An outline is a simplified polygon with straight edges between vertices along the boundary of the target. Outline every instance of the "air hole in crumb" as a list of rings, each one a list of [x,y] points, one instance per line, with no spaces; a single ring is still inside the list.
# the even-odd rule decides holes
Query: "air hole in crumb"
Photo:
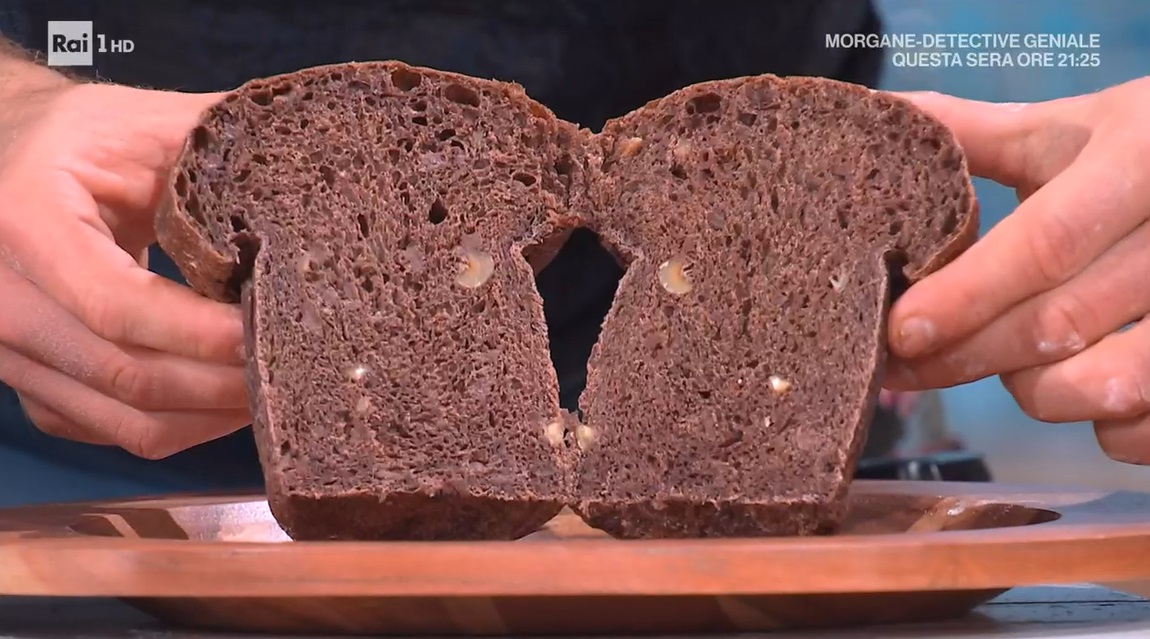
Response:
[[[885,256],[885,260],[888,272],[888,282],[890,298],[890,303],[893,305],[895,301],[905,293],[911,284],[905,274],[905,268],[908,263],[907,255],[901,251],[892,251]]]
[[[403,68],[392,70],[391,79],[393,86],[401,91],[407,92],[419,86],[422,80],[422,75],[414,70]]]
[[[417,116],[412,118],[412,123],[421,126],[426,126],[428,123],[428,119],[424,116]]]
[[[211,132],[203,125],[195,127],[193,134],[193,148],[197,150],[202,150],[206,149],[210,146],[212,139]]]
[[[446,141],[454,137],[456,133],[454,129],[447,128],[442,130],[438,132],[436,138],[441,141]]]
[[[670,171],[673,176],[679,179],[686,179],[687,177],[686,171],[684,167],[677,163],[672,165]]]
[[[903,226],[903,222],[900,220],[892,220],[889,225],[889,234],[892,236],[896,236],[900,234],[902,230]]]
[[[404,139],[400,140],[399,143],[403,150],[407,152],[411,152],[414,147],[414,141],[405,137]]]
[[[193,193],[189,193],[185,202],[184,203],[184,209],[196,220],[202,224],[205,221],[201,211],[197,196]]]
[[[721,108],[721,98],[718,94],[712,93],[707,93],[702,95],[694,97],[687,101],[686,108],[688,114],[702,114],[716,112]]]
[[[248,226],[241,216],[234,214],[230,216],[230,222],[233,232],[237,233],[248,230]]]
[[[575,167],[573,159],[568,155],[564,155],[557,159],[554,164],[554,169],[557,174],[561,176],[570,176]]]
[[[259,106],[264,107],[269,106],[272,102],[273,97],[270,91],[264,90],[258,91],[249,94],[249,100]]]
[[[357,220],[360,236],[365,239],[368,237],[370,230],[369,223],[366,215],[362,214],[357,214]]]
[[[478,107],[480,104],[479,94],[474,90],[459,83],[452,83],[443,88],[443,97],[450,101],[459,104],[474,107]]]
[[[875,168],[868,172],[865,179],[868,181],[874,180],[879,174],[879,169]]]
[[[839,227],[846,230],[849,226],[849,212],[846,208],[841,208],[836,211],[836,216]]]
[[[264,166],[268,166],[269,162],[266,156],[259,154],[253,154],[250,158],[251,163],[260,165]]]
[[[415,111],[422,112],[426,110],[427,106],[427,102],[421,99],[415,101],[411,104],[411,108]]]
[[[437,198],[432,204],[428,213],[428,220],[433,224],[440,224],[446,220],[448,212],[445,205],[441,199]]]
[[[521,173],[517,173],[513,175],[513,179],[521,183],[526,186],[530,187],[536,182],[536,178],[529,174]]]
[[[327,166],[320,166],[319,170],[322,180],[329,186],[333,186],[335,181],[335,173],[333,169]]]
[[[176,175],[174,186],[174,189],[177,195],[182,198],[186,196],[188,183],[186,176],[182,173]]]
[[[756,123],[757,115],[753,113],[745,112],[740,112],[737,118],[738,122],[744,125],[748,126],[752,126]]]
[[[948,212],[945,218],[944,218],[941,230],[944,235],[948,235],[954,232],[957,227],[957,214],[954,210]]]

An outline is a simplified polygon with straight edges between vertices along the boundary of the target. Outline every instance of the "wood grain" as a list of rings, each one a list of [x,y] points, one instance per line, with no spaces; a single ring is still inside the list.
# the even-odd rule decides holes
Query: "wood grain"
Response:
[[[700,632],[761,631],[796,627],[924,621],[961,615],[1014,585],[1150,579],[1150,494],[1081,492],[938,482],[856,482],[843,534],[830,537],[708,540],[614,541],[567,512],[521,542],[293,543],[279,529],[261,498],[249,495],[211,495],[0,510],[0,594],[119,597],[163,619],[210,629],[273,632],[484,635],[501,634]]]

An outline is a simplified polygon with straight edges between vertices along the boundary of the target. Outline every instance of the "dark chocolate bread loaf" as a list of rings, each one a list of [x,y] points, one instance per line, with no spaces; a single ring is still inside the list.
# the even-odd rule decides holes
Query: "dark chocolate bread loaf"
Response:
[[[316,68],[246,84],[212,109],[192,135],[172,182],[173,206],[157,220],[158,237],[194,288],[221,301],[243,300],[254,427],[273,515],[295,539],[512,539],[531,533],[557,513],[569,494],[572,454],[562,445],[563,424],[540,299],[523,250],[578,222],[566,219],[569,192],[584,189],[581,133],[526,97],[518,87],[395,64],[369,63]]]
[[[218,300],[243,302],[255,429],[273,514],[295,539],[513,539],[534,531],[567,503],[607,533],[627,538],[804,534],[833,531],[873,406],[885,355],[885,322],[891,277],[919,278],[949,260],[973,240],[978,216],[963,156],[945,128],[900,100],[834,81],[758,77],[692,86],[617,120],[596,137],[561,121],[513,86],[387,62],[322,67],[248,83],[211,110],[193,134],[172,178],[172,204],[157,219],[157,236],[195,289]],[[582,424],[560,411],[541,304],[531,270],[550,259],[570,228],[596,229],[628,269],[592,359]]]
[[[961,151],[946,128],[900,100],[856,86],[825,80],[759,77],[695,85],[609,123],[598,141],[603,151],[601,173],[592,184],[597,228],[629,265],[590,362],[588,384],[582,399],[586,433],[578,483],[578,510],[588,523],[618,537],[700,537],[833,532],[840,520],[846,491],[872,415],[885,356],[888,291],[893,277],[921,278],[971,244],[977,231],[977,207]]]

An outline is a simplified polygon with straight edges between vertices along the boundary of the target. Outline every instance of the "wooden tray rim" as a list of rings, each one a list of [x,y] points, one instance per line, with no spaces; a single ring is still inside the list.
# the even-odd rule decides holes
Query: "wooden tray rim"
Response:
[[[1135,580],[1150,576],[1150,494],[964,483],[858,481],[855,488],[866,492],[962,498],[973,503],[1013,503],[1058,512],[1060,519],[1026,526],[964,531],[797,538],[623,541],[587,539],[521,542],[223,542],[100,537],[0,538],[0,595],[215,597],[352,596],[402,597],[766,595],[1006,588],[1051,583]],[[85,579],[57,579],[33,578],[31,566],[83,564]],[[78,516],[97,503],[54,505],[53,510]],[[129,506],[149,500],[98,501],[104,508]],[[34,508],[0,511],[0,518],[9,519]],[[244,498],[222,498],[233,504]]]

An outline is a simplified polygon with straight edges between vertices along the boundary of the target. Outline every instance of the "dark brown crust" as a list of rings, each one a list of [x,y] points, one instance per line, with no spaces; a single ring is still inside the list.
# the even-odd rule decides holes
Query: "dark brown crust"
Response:
[[[221,254],[213,248],[202,226],[193,221],[187,213],[175,205],[175,191],[170,178],[163,201],[157,211],[155,221],[155,229],[158,243],[178,266],[181,273],[194,290],[214,300],[232,303],[237,301],[234,292],[228,290],[227,284],[239,265],[235,255],[227,256]],[[190,154],[190,139],[182,150],[184,155]]]
[[[432,497],[396,493],[382,494],[366,485],[362,491],[317,498],[306,491],[290,491],[281,484],[277,461],[271,457],[275,445],[269,438],[269,403],[276,401],[261,391],[260,380],[268,376],[255,348],[254,321],[248,320],[248,382],[272,513],[295,538],[378,538],[379,523],[360,514],[377,511],[385,501],[397,520],[405,522],[407,538],[442,538],[444,529],[453,529],[452,538],[505,539],[523,536],[559,511],[563,500],[538,499],[527,494],[519,504],[497,499],[458,498],[447,490]],[[816,534],[833,532],[842,514],[842,499],[850,480],[843,480],[830,498],[797,498],[762,502],[761,496],[741,500],[692,503],[665,497],[604,502],[572,495],[567,501],[590,523],[621,538]],[[620,141],[613,133],[623,123],[657,114],[660,104],[691,96],[732,91],[749,82],[792,88],[828,87],[859,100],[883,101],[935,123],[948,144],[957,145],[949,131],[905,100],[859,87],[821,79],[783,79],[764,77],[711,82],[688,87],[608,124],[604,133],[597,136],[573,128],[568,144],[571,156],[582,159],[578,184],[572,184],[564,210],[554,210],[544,226],[526,231],[537,244],[525,248],[522,253],[536,274],[559,252],[571,228],[585,223],[602,231],[611,251],[623,263],[644,249],[629,234],[610,231],[611,222],[599,218],[590,190],[597,180],[604,179]],[[165,205],[156,216],[157,238],[195,290],[216,300],[237,301],[241,276],[254,266],[252,277],[261,278],[258,264],[242,264],[237,246],[229,246],[225,255],[214,247],[203,226],[177,206],[173,180]],[[903,272],[912,284],[948,263],[972,244],[978,231],[978,208],[964,159],[954,171],[964,177],[970,210],[961,216],[954,232],[930,246],[917,246]],[[868,384],[870,401],[857,408],[858,424],[849,442],[839,442],[847,459],[838,472],[849,479],[865,438],[865,426],[870,421],[886,356],[886,311],[890,304],[884,301],[875,336],[865,338],[875,349],[870,356],[875,365]],[[441,77],[473,81],[462,76],[393,63],[367,63],[383,72],[402,67]],[[275,84],[297,73],[247,83],[232,95]],[[250,287],[244,285],[242,297],[247,317],[257,312]],[[184,158],[194,157],[197,152],[189,137]],[[304,70],[311,74],[361,63]],[[569,456],[580,456],[568,431]],[[522,95],[521,88],[502,84],[510,94]],[[502,524],[490,517],[491,511],[505,514]],[[569,468],[572,483],[579,473]]]
[[[958,170],[965,178],[967,193],[971,207],[968,215],[960,219],[958,228],[953,235],[925,259],[921,265],[908,264],[904,274],[910,284],[916,283],[950,263],[974,244],[978,238],[980,222],[980,204],[976,196],[975,189],[970,177],[968,162],[965,154],[960,154],[961,161]],[[947,142],[957,148],[961,146],[951,130],[935,117],[919,108],[908,100],[894,93],[874,93],[894,102],[901,103],[918,114],[923,118],[936,123],[941,136],[945,137]]]

